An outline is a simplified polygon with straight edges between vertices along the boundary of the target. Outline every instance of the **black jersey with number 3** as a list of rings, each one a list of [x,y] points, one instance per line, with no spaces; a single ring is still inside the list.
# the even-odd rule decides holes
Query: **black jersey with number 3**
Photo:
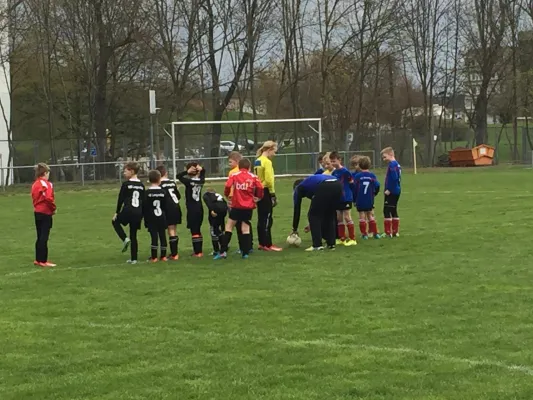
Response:
[[[123,211],[136,215],[142,216],[143,208],[143,201],[145,188],[142,182],[138,179],[131,179],[122,183],[118,199],[116,212],[117,214]]]
[[[185,187],[185,193],[186,203],[187,209],[202,209],[203,211],[201,194],[202,188],[205,183],[205,170],[202,169],[199,175],[192,177],[187,174],[187,171],[184,171],[177,176],[181,183],[183,183]]]
[[[147,189],[145,194],[144,209],[144,216],[145,222],[148,228],[153,227],[166,227],[166,215],[165,206],[167,203],[167,196],[165,190],[157,186],[152,186]]]

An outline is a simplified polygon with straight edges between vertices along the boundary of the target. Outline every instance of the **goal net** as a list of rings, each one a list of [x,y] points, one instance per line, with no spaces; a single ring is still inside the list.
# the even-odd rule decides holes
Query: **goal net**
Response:
[[[157,157],[161,160],[171,161],[170,169],[174,177],[189,161],[199,161],[206,169],[209,178],[219,178],[226,177],[229,171],[228,156],[231,151],[237,150],[253,162],[257,150],[266,140],[274,140],[278,145],[278,152],[273,161],[275,170],[277,175],[290,175],[308,173],[316,167],[318,154],[322,149],[322,125],[320,117],[299,119],[230,120],[214,121],[176,121],[171,123],[171,129],[168,134],[170,143],[165,142],[165,151],[164,157]],[[221,131],[220,143],[215,143],[213,139],[213,131],[218,125]]]

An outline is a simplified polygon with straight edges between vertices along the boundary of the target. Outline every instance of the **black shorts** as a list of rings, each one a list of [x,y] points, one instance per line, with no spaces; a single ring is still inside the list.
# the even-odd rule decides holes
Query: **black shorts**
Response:
[[[400,194],[397,195],[391,194],[384,196],[384,205],[390,207],[396,208],[399,201],[400,195]]]
[[[253,210],[251,209],[241,209],[233,208],[230,210],[229,217],[230,219],[239,222],[250,222],[252,218]]]
[[[187,213],[187,228],[194,234],[200,234],[204,216],[203,213],[203,208],[200,212],[200,210],[188,210]]]
[[[344,202],[340,202],[337,207],[337,211],[341,211],[348,210],[352,209],[352,202],[346,202],[342,201]]]
[[[358,212],[372,212],[374,209],[374,207],[368,208],[370,207],[356,207]]]
[[[141,227],[142,215],[137,215],[139,214],[132,213],[127,210],[122,210],[117,216],[117,220],[120,224],[124,226],[129,225],[133,227],[137,226],[139,230]]]
[[[168,226],[173,225],[178,225],[182,223],[182,213],[180,208],[173,208],[168,210],[167,209],[166,216]]]

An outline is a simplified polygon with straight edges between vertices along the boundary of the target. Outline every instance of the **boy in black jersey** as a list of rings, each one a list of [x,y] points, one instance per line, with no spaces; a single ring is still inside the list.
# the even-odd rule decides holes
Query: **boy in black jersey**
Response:
[[[209,188],[203,196],[203,199],[209,211],[209,218],[208,216],[213,247],[213,255],[217,255],[220,251],[220,236],[225,232],[225,219],[228,209],[228,205],[221,194],[216,193],[214,189]]]
[[[170,180],[168,177],[168,172],[164,166],[159,166],[155,169],[161,173],[161,188],[167,193],[167,200],[165,210],[168,227],[170,253],[170,260],[179,260],[178,247],[179,238],[178,238],[176,226],[182,223],[182,211],[179,202],[181,199],[181,195],[174,180]]]
[[[194,257],[203,257],[203,238],[201,232],[201,226],[203,222],[203,206],[201,200],[201,194],[202,188],[205,182],[205,171],[197,162],[191,162],[186,165],[186,170],[177,175],[178,180],[185,185],[185,193],[187,212],[187,227],[190,231],[192,236],[193,254]]]
[[[124,176],[126,181],[122,184],[118,198],[116,212],[112,219],[112,224],[117,234],[123,243],[122,252],[126,252],[131,245],[131,256],[127,263],[137,264],[138,249],[137,232],[140,229],[143,216],[143,203],[145,187],[137,177],[139,166],[136,162],[128,162],[124,168]],[[130,238],[127,237],[122,226],[129,225],[130,231]]]
[[[161,175],[159,171],[155,170],[151,170],[148,175],[150,186],[146,191],[143,211],[144,215],[145,224],[151,236],[151,257],[149,261],[153,263],[158,262],[158,244],[160,244],[160,256],[161,261],[167,261],[166,254],[166,249],[167,243],[166,236],[166,232],[168,225],[165,211],[167,200],[166,192],[160,187],[161,179]]]

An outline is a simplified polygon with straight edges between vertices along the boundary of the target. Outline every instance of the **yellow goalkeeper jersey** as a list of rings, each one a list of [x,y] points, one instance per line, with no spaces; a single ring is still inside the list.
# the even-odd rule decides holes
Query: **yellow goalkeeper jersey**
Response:
[[[272,162],[268,157],[264,156],[259,156],[256,160],[254,164],[254,171],[265,188],[269,190],[270,194],[275,194],[274,170],[273,167]]]

